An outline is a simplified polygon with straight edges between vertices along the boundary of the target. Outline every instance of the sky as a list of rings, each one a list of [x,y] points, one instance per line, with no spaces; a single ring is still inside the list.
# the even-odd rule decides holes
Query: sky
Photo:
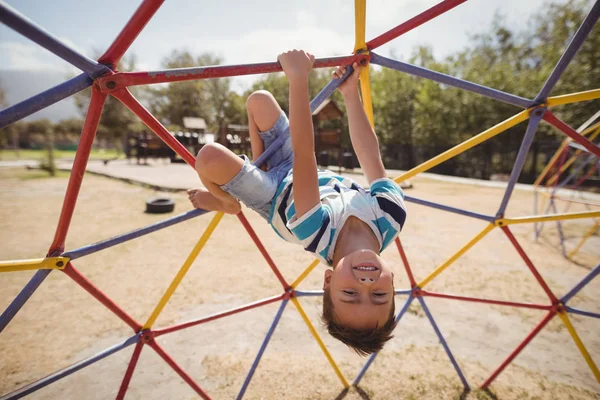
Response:
[[[354,43],[354,2],[350,0],[306,0],[300,1],[248,0],[167,0],[161,7],[127,52],[135,54],[138,70],[160,69],[162,60],[174,49],[186,49],[195,54],[210,52],[223,58],[225,64],[274,61],[280,52],[293,48],[303,48],[319,57],[352,53]],[[502,15],[508,25],[518,30],[524,29],[535,13],[543,9],[546,0],[471,0],[378,49],[380,54],[405,59],[410,56],[412,49],[419,45],[428,45],[439,58],[464,48],[470,35],[487,31],[495,18]],[[7,3],[77,50],[91,57],[103,52],[116,36],[140,3],[136,0],[104,0],[100,1],[62,0],[8,0]],[[2,25],[0,29],[0,69],[23,70],[49,70],[64,73],[64,77],[76,75],[77,70],[44,49]],[[367,0],[367,41],[435,4],[440,0]],[[234,90],[246,89],[256,77],[245,77],[234,80]]]

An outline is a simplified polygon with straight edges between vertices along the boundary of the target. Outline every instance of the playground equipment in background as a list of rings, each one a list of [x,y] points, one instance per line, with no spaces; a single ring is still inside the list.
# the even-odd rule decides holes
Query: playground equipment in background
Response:
[[[564,205],[563,213],[568,211],[573,204],[582,204],[587,210],[600,209],[600,202],[591,198],[580,187],[590,180],[595,178],[598,182],[596,185],[600,184],[600,159],[575,142],[570,138],[565,138],[555,153],[551,158],[534,183],[534,215],[543,209],[545,214],[551,211],[559,214],[558,205]],[[600,227],[600,218],[592,218],[592,223],[580,238],[576,244],[567,250],[567,238],[563,229],[563,221],[556,220],[556,225],[562,253],[567,258],[572,258],[577,254],[584,244]],[[600,110],[576,130],[583,136],[587,136],[592,143],[600,134],[600,122],[594,123],[600,116]],[[544,227],[544,222],[534,223],[534,230],[535,240],[539,239]]]
[[[132,336],[110,348],[6,395],[2,399],[20,398],[129,346],[135,345],[131,358],[117,395],[118,400],[124,397],[143,348],[149,346],[203,398],[211,398],[165,351],[156,340],[160,336],[275,302],[280,302],[279,308],[238,395],[242,398],[286,306],[291,300],[346,390],[351,386],[343,375],[301,306],[300,298],[304,296],[321,296],[322,290],[297,290],[298,285],[319,263],[315,260],[291,284],[283,277],[242,212],[237,215],[282,286],[283,292],[259,301],[188,322],[161,328],[154,328],[157,318],[217,226],[223,214],[216,214],[155,308],[143,324],[135,320],[97,288],[75,268],[73,261],[82,257],[207,213],[203,210],[193,210],[143,228],[73,250],[65,251],[65,240],[104,103],[109,94],[121,101],[190,165],[194,165],[194,158],[128,90],[129,86],[282,71],[278,62],[239,65],[213,66],[144,72],[119,72],[116,68],[120,59],[163,2],[159,0],[144,0],[106,52],[96,61],[81,55],[5,4],[0,2],[0,21],[84,71],[81,75],[0,112],[0,128],[92,85],[92,95],[54,239],[44,259],[0,262],[0,272],[38,270],[33,277],[0,317],[0,332],[4,329],[52,270],[61,270],[133,329]],[[540,91],[533,100],[489,88],[417,66],[383,57],[373,52],[376,48],[457,6],[467,0],[445,0],[372,40],[365,42],[366,0],[355,0],[355,49],[350,56],[319,58],[315,61],[315,68],[351,65],[355,60],[366,67],[369,62],[472,92],[520,107],[523,111],[399,176],[395,181],[402,182],[475,146],[526,120],[528,125],[502,200],[496,214],[483,214],[436,203],[428,200],[406,196],[407,201],[487,222],[485,228],[428,276],[419,282],[415,279],[400,241],[395,241],[412,287],[395,291],[398,296],[408,296],[395,319],[400,320],[414,300],[418,300],[466,390],[469,385],[424,300],[427,296],[457,301],[466,301],[546,311],[545,316],[496,370],[480,386],[486,388],[541,330],[556,316],[560,317],[599,384],[600,372],[574,328],[567,314],[572,313],[599,319],[600,314],[573,308],[566,303],[600,273],[600,264],[596,266],[562,297],[558,297],[548,286],[510,230],[510,225],[517,224],[600,217],[598,211],[506,218],[504,213],[520,173],[537,127],[542,119],[554,126],[596,157],[600,157],[600,148],[555,116],[550,109],[556,106],[600,98],[600,89],[553,97],[549,94],[600,16],[600,1],[596,1]],[[502,230],[548,297],[545,305],[462,296],[424,290],[428,284],[496,227]],[[373,119],[368,68],[361,70],[361,89],[365,108],[372,125]],[[335,90],[342,80],[334,80],[310,103],[313,111]],[[283,142],[277,139],[255,162],[260,166]],[[377,354],[372,354],[351,384],[358,385]]]

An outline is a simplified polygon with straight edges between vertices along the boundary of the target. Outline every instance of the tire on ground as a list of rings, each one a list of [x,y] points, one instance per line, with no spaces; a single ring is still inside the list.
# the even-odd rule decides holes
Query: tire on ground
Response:
[[[146,201],[146,212],[156,214],[173,212],[175,204],[173,200],[169,198],[154,198]]]

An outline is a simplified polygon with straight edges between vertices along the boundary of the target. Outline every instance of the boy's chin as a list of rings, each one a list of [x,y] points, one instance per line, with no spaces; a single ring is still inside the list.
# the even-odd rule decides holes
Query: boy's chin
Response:
[[[377,267],[382,268],[382,260],[377,253],[367,249],[361,249],[353,252],[349,254],[344,257],[335,265],[334,264],[334,269],[344,266],[345,267],[352,267],[367,264],[371,264]]]

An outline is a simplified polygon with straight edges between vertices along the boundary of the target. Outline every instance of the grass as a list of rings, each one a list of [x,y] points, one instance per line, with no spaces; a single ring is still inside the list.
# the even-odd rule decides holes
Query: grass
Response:
[[[18,154],[13,150],[0,150],[0,161],[34,160],[43,160],[46,156],[46,151],[41,149],[39,150],[21,149]],[[90,154],[90,159],[100,160],[117,158],[123,154],[113,149],[107,150],[99,149],[93,149]],[[76,152],[75,150],[54,150],[56,160],[65,158],[68,159],[74,159]]]

